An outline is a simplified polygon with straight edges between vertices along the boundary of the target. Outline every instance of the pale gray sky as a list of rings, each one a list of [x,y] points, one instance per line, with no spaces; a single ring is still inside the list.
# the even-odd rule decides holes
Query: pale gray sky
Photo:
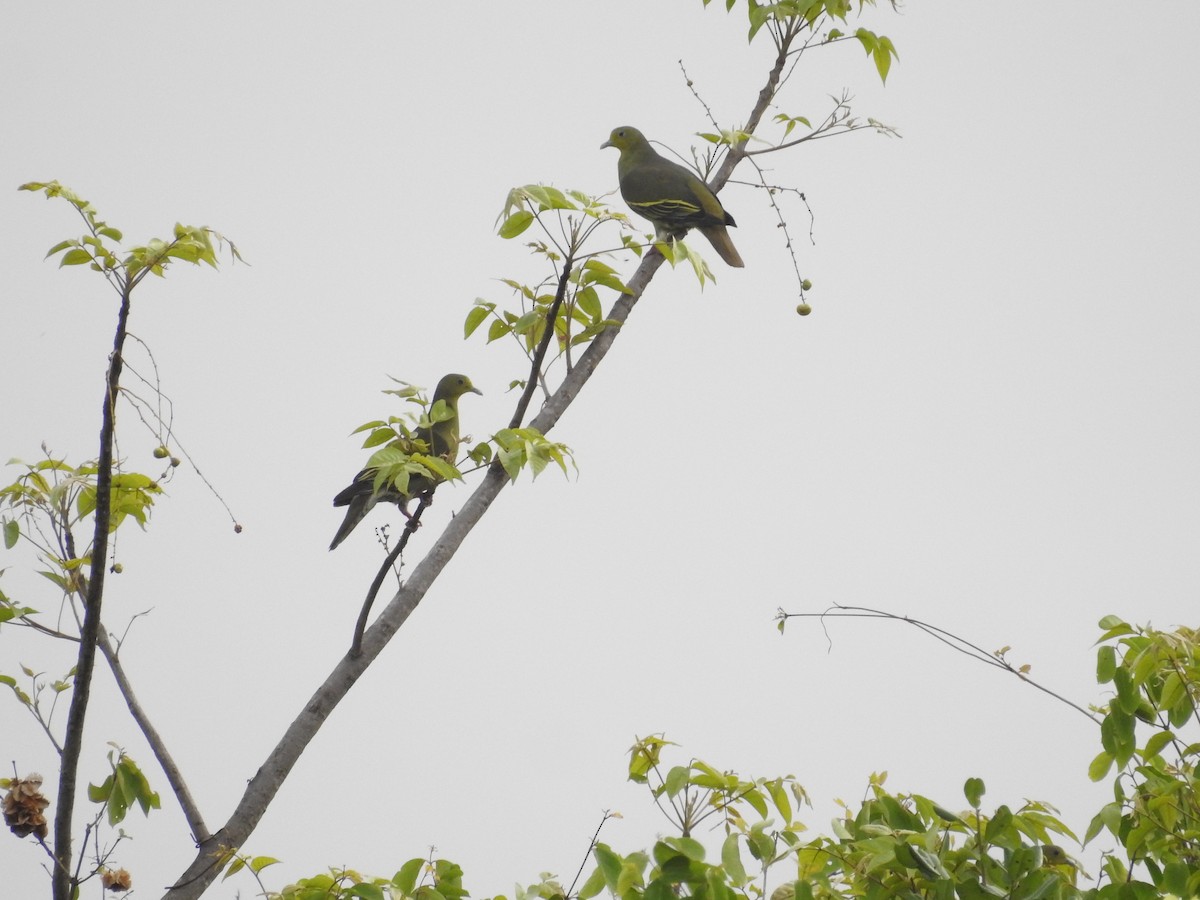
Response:
[[[335,864],[386,875],[430,846],[463,865],[471,894],[486,897],[550,870],[570,882],[603,809],[622,811],[601,837],[624,852],[645,846],[667,825],[622,774],[633,736],[663,730],[689,754],[748,775],[796,774],[816,799],[809,826],[825,829],[836,797],[857,800],[871,771],[889,770],[889,785],[960,807],[966,777],[984,777],[991,803],[1056,802],[1080,833],[1109,790],[1086,780],[1098,733],[1076,713],[898,626],[838,621],[774,630],[773,613],[856,603],[916,616],[1033,665],[1032,675],[1081,703],[1102,699],[1092,679],[1095,621],[1108,612],[1166,627],[1192,619],[1200,573],[1200,431],[1196,417],[1200,332],[1191,262],[1200,227],[1192,44],[1200,6],[1166,1],[1142,22],[1075,0],[1050,6],[912,4],[867,17],[901,52],[884,89],[856,43],[813,53],[781,97],[780,110],[816,119],[847,88],[857,111],[900,128],[901,141],[864,132],[768,159],[775,180],[807,193],[816,245],[797,242],[815,311],[801,320],[782,236],[763,195],[736,183],[723,193],[746,270],[728,270],[701,241],[719,281],[701,292],[688,271],[660,271],[615,348],[552,437],[573,447],[582,473],[507,489],[412,619],[311,745],[246,849],[285,860],[267,873],[272,887]],[[8,4],[0,15],[4,134],[0,179],[6,385],[0,454],[34,458],[42,441],[77,460],[93,455],[115,300],[98,278],[40,261],[49,246],[81,229],[70,207],[14,190],[23,181],[60,179],[135,241],[168,232],[177,219],[232,236],[252,267],[175,271],[137,293],[130,328],[153,349],[181,440],[246,528],[239,536],[189,467],[179,470],[146,535],[123,529],[106,605],[113,632],[138,611],[123,657],[210,821],[220,824],[281,732],[342,652],[379,556],[370,527],[400,517],[379,510],[335,554],[325,551],[341,516],[329,503],[365,458],[351,429],[395,410],[386,375],[432,386],[445,371],[467,371],[486,394],[463,400],[464,430],[481,438],[506,423],[525,364],[514,348],[460,339],[473,298],[508,299],[500,277],[537,281],[544,273],[519,245],[493,236],[508,188],[537,181],[598,193],[616,189],[616,152],[597,149],[613,126],[629,123],[682,152],[708,123],[682,81],[679,59],[723,125],[742,122],[766,73],[767,41],[746,47],[743,11],[727,17],[720,2],[610,0],[602,4],[536,3],[441,5],[210,4],[185,16],[146,2],[117,6]],[[132,818],[120,861],[149,898],[192,857],[185,827],[150,756],[101,669],[82,777],[100,781],[108,739],[128,748],[163,793],[164,812]],[[4,755],[22,771],[55,771],[53,754],[14,702],[0,703]],[[0,840],[6,883],[22,896],[46,896],[38,847]],[[67,670],[66,654],[4,628],[0,669]],[[58,603],[21,553],[6,553],[5,592],[53,615]],[[131,468],[153,471],[152,439],[127,411],[121,447]],[[412,564],[469,491],[443,489],[409,559]],[[244,878],[213,887],[211,897],[253,896]],[[808,234],[806,211],[790,206],[794,235]]]

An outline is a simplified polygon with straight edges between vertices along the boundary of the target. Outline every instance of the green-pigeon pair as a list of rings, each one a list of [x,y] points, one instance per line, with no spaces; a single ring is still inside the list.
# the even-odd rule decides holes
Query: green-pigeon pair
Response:
[[[612,130],[609,140],[600,146],[619,149],[618,173],[621,195],[633,210],[653,223],[659,240],[683,237],[688,229],[695,228],[703,234],[726,263],[734,268],[745,266],[729,235],[726,227],[736,225],[732,216],[726,212],[715,194],[695,172],[658,154],[639,130],[630,126],[623,126]]]
[[[407,508],[408,501],[437,486],[440,479],[417,475],[410,476],[407,492],[402,492],[390,486],[384,486],[378,493],[374,489],[375,471],[368,468],[359,472],[350,485],[335,496],[333,506],[348,506],[345,517],[330,546],[330,550],[335,549],[378,502],[388,502],[397,504],[407,519],[409,515]],[[431,407],[444,400],[449,417],[426,428],[419,428],[415,436],[427,444],[430,455],[441,457],[452,463],[456,461],[460,439],[458,400],[466,392],[481,393],[466,375],[454,373],[444,376],[439,382],[434,393]]]

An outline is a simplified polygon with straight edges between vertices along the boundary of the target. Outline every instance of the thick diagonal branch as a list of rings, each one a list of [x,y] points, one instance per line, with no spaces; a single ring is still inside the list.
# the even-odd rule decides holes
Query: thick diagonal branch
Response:
[[[293,766],[335,707],[402,626],[508,481],[502,469],[490,466],[484,478],[412,574],[363,636],[361,655],[343,657],[296,718],[251,781],[227,824],[199,847],[197,855],[177,882],[164,895],[165,900],[196,900],[219,874],[218,862],[223,848],[240,847],[254,830]],[[624,324],[664,259],[656,250],[647,254],[627,285],[631,293],[620,296],[607,317],[613,324],[597,336],[530,424],[543,434],[549,433],[604,359]],[[782,43],[774,65],[744,127],[748,134],[755,129],[772,102],[787,60],[788,38]],[[744,153],[744,142],[733,148],[709,184],[715,192],[725,185]]]
[[[163,896],[169,900],[196,900],[217,875],[221,848],[240,847],[256,826],[299,757],[343,697],[404,624],[449,561],[509,480],[501,468],[489,468],[483,480],[364,636],[360,656],[344,656],[302,710],[250,782],[242,798],[226,825],[199,846],[197,856],[174,886]],[[616,323],[598,335],[530,425],[544,434],[549,433],[607,353],[625,321],[663,260],[656,251],[647,255],[628,284],[631,292],[618,300],[607,317]]]

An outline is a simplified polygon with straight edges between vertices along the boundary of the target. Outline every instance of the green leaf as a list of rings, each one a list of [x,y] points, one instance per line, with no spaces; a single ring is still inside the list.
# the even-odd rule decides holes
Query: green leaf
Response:
[[[78,265],[92,262],[93,258],[88,251],[81,248],[76,248],[66,253],[60,261],[60,268],[64,266]]]
[[[1167,675],[1163,683],[1162,689],[1159,698],[1159,708],[1169,708],[1173,706],[1183,697],[1187,690],[1187,685],[1176,670]]]
[[[1088,767],[1088,775],[1091,781],[1099,781],[1107,775],[1113,763],[1113,757],[1108,751],[1103,751],[1095,757]]]
[[[512,329],[510,325],[504,321],[499,319],[494,319],[489,327],[487,341],[490,343],[510,333]]]
[[[936,804],[932,804],[933,811],[942,819],[947,822],[957,823],[962,824],[962,819],[956,814]]]
[[[747,790],[740,798],[756,810],[760,817],[766,818],[768,814],[768,808],[765,800],[759,790]]]
[[[1159,731],[1148,740],[1144,749],[1141,754],[1144,758],[1148,759],[1156,755],[1167,745],[1175,739],[1175,735],[1170,731]]]
[[[989,843],[994,843],[1008,831],[1014,819],[1011,810],[1005,805],[1001,805],[996,811],[992,819],[988,821],[985,831],[985,840]]]
[[[700,842],[688,837],[670,837],[664,838],[663,842],[676,849],[689,859],[699,862],[704,860],[705,852],[705,848]]]
[[[57,244],[48,250],[44,258],[48,258],[51,256],[56,254],[69,247],[78,245],[78,241],[69,239]]]
[[[540,310],[531,310],[520,317],[512,326],[512,331],[518,334],[525,334],[541,320],[544,320],[544,313]]]
[[[928,878],[932,880],[948,879],[950,876],[937,855],[915,844],[905,844],[914,860],[915,866]]]
[[[18,541],[20,534],[19,523],[15,520],[6,520],[3,525],[4,539],[4,544],[6,549],[12,549]]]
[[[878,46],[878,39],[874,33],[864,28],[860,28],[856,30],[855,36],[863,46],[867,54],[870,55],[875,52]]]
[[[1115,669],[1113,680],[1117,693],[1116,707],[1126,714],[1132,714],[1137,710],[1139,703],[1138,689],[1134,683],[1132,675],[1128,669],[1122,666]]]
[[[471,309],[467,315],[464,326],[464,338],[469,337],[489,315],[491,311],[487,306],[476,306]]]
[[[740,857],[739,846],[739,835],[735,832],[728,835],[722,845],[721,856],[722,865],[734,885],[740,887],[747,883],[748,879]]]
[[[577,305],[591,321],[595,322],[602,318],[603,314],[602,306],[598,296],[594,290],[587,288],[579,292],[576,298]]]
[[[407,896],[412,896],[425,861],[423,858],[415,858],[406,862],[393,877],[391,883]]]
[[[735,893],[723,879],[721,870],[716,867],[711,867],[705,873],[705,878],[707,890],[707,897],[711,900],[735,900],[739,895]]]
[[[1163,870],[1161,879],[1156,886],[1179,897],[1194,896],[1194,892],[1189,885],[1189,877],[1192,873],[1189,867],[1179,862],[1168,862]]]
[[[118,764],[118,773],[124,773],[126,791],[130,799],[136,799],[144,814],[148,815],[151,809],[160,809],[160,799],[158,794],[151,790],[148,780],[132,758],[123,755]]]
[[[523,189],[524,193],[536,202],[544,209],[578,209],[577,205],[571,202],[562,191],[552,187],[543,185],[526,185]]]
[[[1101,742],[1104,750],[1111,754],[1118,767],[1124,767],[1136,750],[1135,735],[1135,718],[1114,706],[1101,724]]]
[[[1105,616],[1099,623],[1100,627],[1105,630],[1096,643],[1102,643],[1117,637],[1128,635],[1134,633],[1134,629],[1130,625],[1119,618],[1114,616]]]
[[[687,785],[690,772],[689,768],[684,766],[674,766],[669,771],[665,780],[663,790],[667,797],[674,797]]]
[[[606,884],[603,872],[598,866],[588,878],[578,892],[578,896],[577,900],[590,900],[604,890]]]
[[[771,837],[763,833],[761,829],[751,830],[747,837],[748,848],[755,859],[765,862],[770,860],[774,853],[774,843]]]
[[[642,872],[634,858],[627,858],[623,863],[616,884],[615,893],[619,896],[623,896],[632,889],[639,886],[643,883]]]
[[[791,823],[792,819],[792,809],[790,800],[780,778],[766,783],[765,787],[770,795],[774,804],[786,823]]]
[[[462,475],[456,466],[439,457],[422,454],[414,454],[412,460],[422,465],[440,479],[447,481],[462,481]]]
[[[967,779],[964,785],[964,793],[969,804],[973,809],[978,809],[982,798],[986,790],[983,780],[978,778],[973,777]]]
[[[667,864],[666,868],[671,874],[664,872],[664,876],[653,880],[646,888],[642,895],[641,900],[677,900],[678,896],[674,889],[676,885],[671,880],[674,874],[674,861],[683,860],[683,857],[674,857],[671,863]]]
[[[362,900],[386,900],[384,892],[381,886],[370,884],[358,884],[351,888],[346,897],[362,898]]]
[[[599,869],[603,874],[607,887],[611,892],[616,889],[618,879],[620,875],[622,861],[620,856],[612,851],[606,844],[597,843],[592,851],[597,861]]]
[[[364,439],[362,446],[365,449],[382,445],[387,443],[396,437],[395,432],[389,428],[377,428]]]
[[[758,32],[761,28],[770,18],[770,12],[768,8],[757,3],[751,3],[748,10],[749,14],[750,26],[748,37],[748,42],[752,42]]]
[[[504,239],[510,239],[518,236],[530,227],[535,217],[533,213],[527,210],[520,210],[507,218],[501,225],[498,232],[500,237]]]
[[[114,784],[114,777],[111,773],[108,778],[99,786],[88,784],[88,794],[89,800],[95,803],[105,803],[111,795]]]
[[[231,876],[241,871],[246,865],[246,860],[240,857],[235,857],[228,867],[222,880],[226,880]]]
[[[891,66],[892,57],[896,55],[894,47],[890,39],[885,36],[879,38],[876,46],[871,53],[882,82],[886,85],[886,79]]]
[[[1110,682],[1113,678],[1117,667],[1116,658],[1116,649],[1110,645],[1106,645],[1099,648],[1097,655],[1097,683],[1104,684]]]

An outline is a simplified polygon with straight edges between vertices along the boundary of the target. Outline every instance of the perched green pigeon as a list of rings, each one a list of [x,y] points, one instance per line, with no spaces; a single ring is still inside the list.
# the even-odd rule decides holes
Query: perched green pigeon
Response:
[[[407,519],[407,502],[436,486],[439,480],[423,476],[410,476],[407,492],[401,492],[390,486],[385,486],[377,493],[373,486],[375,471],[368,468],[359,472],[350,485],[335,496],[333,506],[348,506],[345,517],[330,546],[330,550],[335,549],[378,502],[396,503]],[[416,436],[428,445],[430,455],[442,457],[453,464],[456,460],[460,438],[458,400],[465,392],[481,393],[467,376],[451,373],[440,380],[435,390],[431,407],[443,400],[451,417],[435,423],[429,428],[418,428]]]
[[[728,233],[727,226],[737,225],[732,216],[725,211],[717,197],[695,172],[659,155],[640,131],[629,126],[615,128],[601,148],[614,147],[619,150],[618,172],[621,195],[633,210],[654,224],[659,240],[682,237],[688,229],[695,228],[703,234],[726,263],[734,268],[745,266]]]

